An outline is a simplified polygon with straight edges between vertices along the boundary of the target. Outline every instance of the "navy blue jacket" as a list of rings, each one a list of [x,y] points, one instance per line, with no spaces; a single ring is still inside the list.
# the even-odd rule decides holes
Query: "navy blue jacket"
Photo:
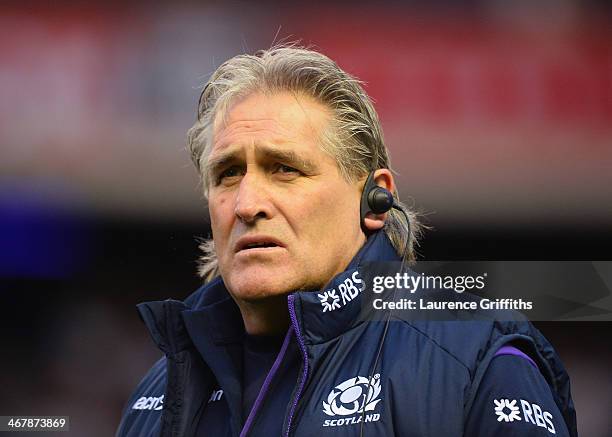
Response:
[[[202,415],[206,417],[205,435],[218,436],[266,435],[266,417],[258,417],[261,401],[274,394],[269,383],[282,366],[288,343],[295,342],[300,352],[301,367],[287,409],[281,412],[284,436],[359,436],[423,436],[576,436],[576,421],[567,375],[551,344],[527,321],[471,320],[413,321],[393,317],[393,321],[371,321],[365,299],[364,284],[369,262],[398,261],[397,255],[383,231],[371,236],[345,271],[334,278],[323,292],[294,292],[287,297],[291,324],[284,345],[264,384],[249,418],[243,423],[240,373],[232,368],[233,356],[239,352],[243,326],[238,309],[219,278],[204,286],[183,302],[171,300],[139,304],[138,309],[156,344],[164,354],[143,379],[128,402],[116,436],[196,436]]]

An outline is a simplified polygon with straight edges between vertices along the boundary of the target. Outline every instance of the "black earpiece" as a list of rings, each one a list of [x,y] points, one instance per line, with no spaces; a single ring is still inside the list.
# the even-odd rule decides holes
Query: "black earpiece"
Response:
[[[360,216],[361,226],[364,233],[368,234],[369,230],[365,226],[365,218],[368,213],[381,214],[387,212],[393,207],[394,201],[392,193],[386,189],[376,185],[374,181],[374,172],[371,172],[366,180],[362,194],[360,205]]]

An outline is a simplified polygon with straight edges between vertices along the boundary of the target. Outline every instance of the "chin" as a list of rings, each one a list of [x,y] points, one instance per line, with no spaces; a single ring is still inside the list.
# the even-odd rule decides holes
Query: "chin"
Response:
[[[234,277],[227,281],[228,290],[233,297],[240,300],[252,302],[277,296],[283,296],[299,289],[299,284],[296,280],[296,275],[288,275],[285,269],[284,274],[268,272],[265,274],[250,274],[246,272],[232,275]]]

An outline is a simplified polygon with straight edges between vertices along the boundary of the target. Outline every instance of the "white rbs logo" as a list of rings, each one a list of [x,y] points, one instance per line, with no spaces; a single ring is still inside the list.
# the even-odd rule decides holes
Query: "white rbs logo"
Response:
[[[347,425],[361,422],[363,416],[366,422],[374,422],[380,420],[380,414],[367,414],[364,416],[363,412],[373,411],[380,401],[379,397],[381,390],[380,375],[376,374],[371,380],[362,376],[358,376],[347,380],[336,386],[329,394],[326,401],[323,401],[323,411],[326,415],[334,417],[339,416],[354,416],[331,420],[325,420],[323,426],[334,426]]]
[[[507,422],[512,422],[515,420],[521,420],[519,413],[519,409],[516,405],[516,400],[509,401],[508,399],[502,399],[500,400],[494,400],[495,405],[495,412],[498,417],[498,422],[504,421]]]
[[[494,400],[494,409],[498,422],[506,422],[523,421],[539,427],[545,428],[552,434],[556,434],[555,428],[552,421],[553,417],[551,412],[543,411],[539,405],[520,399],[520,404],[523,415],[522,419],[519,413],[519,408],[516,400],[502,399]]]
[[[361,278],[359,278],[359,272],[355,271],[351,277],[347,278],[335,289],[327,290],[322,293],[317,294],[323,308],[323,312],[333,311],[344,306],[355,298],[365,287]]]

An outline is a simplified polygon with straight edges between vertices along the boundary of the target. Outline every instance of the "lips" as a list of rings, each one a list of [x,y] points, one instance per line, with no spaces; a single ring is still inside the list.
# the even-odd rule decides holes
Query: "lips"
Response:
[[[255,235],[251,236],[244,236],[239,239],[236,243],[235,248],[235,253],[248,250],[259,249],[268,249],[273,248],[284,247],[284,244],[279,240],[273,237],[264,235]]]

